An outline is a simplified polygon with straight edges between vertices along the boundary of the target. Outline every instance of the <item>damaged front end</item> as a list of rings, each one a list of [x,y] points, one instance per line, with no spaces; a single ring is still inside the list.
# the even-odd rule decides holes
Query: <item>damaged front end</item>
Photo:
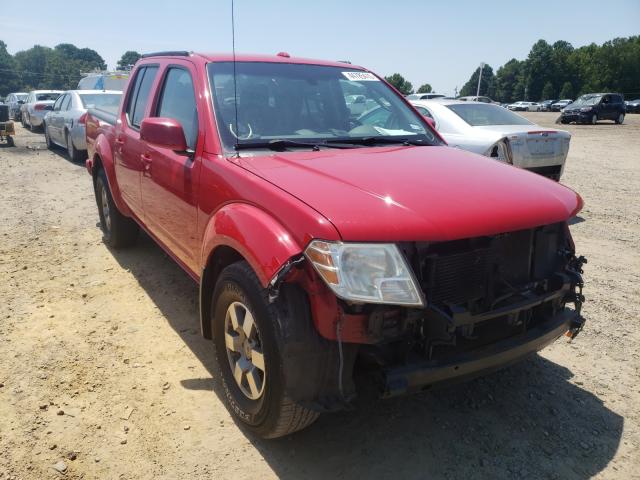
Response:
[[[360,385],[372,382],[379,396],[390,396],[427,388],[433,385],[466,378],[500,368],[540,350],[563,334],[573,339],[585,324],[580,312],[584,301],[582,271],[586,258],[575,256],[573,243],[565,222],[537,228],[497,235],[439,243],[413,243],[400,245],[412,267],[426,299],[426,308],[418,309],[365,305],[341,305],[347,314],[345,318],[365,318],[368,344],[359,346],[354,376]]]

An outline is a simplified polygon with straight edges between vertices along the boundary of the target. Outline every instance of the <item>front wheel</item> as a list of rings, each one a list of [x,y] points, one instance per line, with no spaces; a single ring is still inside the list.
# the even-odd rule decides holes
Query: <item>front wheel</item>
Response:
[[[246,427],[263,438],[274,438],[286,435],[306,427],[316,420],[319,414],[288,399],[282,368],[282,360],[278,345],[276,327],[278,320],[276,307],[269,303],[263,288],[254,272],[246,262],[242,261],[230,265],[222,271],[213,294],[211,323],[216,363],[230,412]]]
[[[118,209],[113,200],[104,170],[100,170],[97,175],[94,188],[100,219],[100,225],[103,232],[103,238],[105,243],[115,249],[128,247],[136,243],[139,231],[139,228],[135,221],[123,215]]]
[[[597,114],[593,114],[591,117],[591,123],[592,125],[596,125],[598,120]]]
[[[616,124],[621,124],[625,121],[624,120],[625,115],[621,113],[620,113],[616,120],[615,121]]]

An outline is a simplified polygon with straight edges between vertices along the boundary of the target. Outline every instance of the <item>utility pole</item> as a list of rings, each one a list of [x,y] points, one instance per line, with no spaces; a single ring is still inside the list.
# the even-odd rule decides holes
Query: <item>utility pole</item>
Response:
[[[482,74],[483,66],[484,68],[485,64],[484,62],[481,62],[480,67],[478,82],[476,96],[479,96]]]

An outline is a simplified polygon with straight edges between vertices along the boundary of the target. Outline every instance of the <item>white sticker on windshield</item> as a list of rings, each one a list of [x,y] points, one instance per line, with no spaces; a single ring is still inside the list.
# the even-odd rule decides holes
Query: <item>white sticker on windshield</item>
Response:
[[[342,73],[348,80],[353,81],[379,81],[379,79],[373,74],[369,72],[352,71],[342,72]]]

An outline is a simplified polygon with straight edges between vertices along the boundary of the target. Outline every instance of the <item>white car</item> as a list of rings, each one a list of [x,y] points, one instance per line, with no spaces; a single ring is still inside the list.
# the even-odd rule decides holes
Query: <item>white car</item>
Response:
[[[463,102],[452,100],[437,100],[411,101],[417,110],[433,123],[436,129],[451,147],[456,147],[483,155],[540,174],[553,180],[559,181],[564,169],[566,158],[568,153],[571,136],[567,131],[544,128],[511,111],[495,105],[476,102]]]
[[[539,103],[532,102],[518,101],[507,106],[508,110],[519,111],[540,111],[542,107]]]
[[[52,106],[57,99],[64,91],[58,90],[34,90],[29,93],[27,98],[21,106],[20,109],[21,115],[21,122],[23,127],[29,127],[32,131],[37,128],[40,128],[43,124],[44,118],[48,110],[47,107]]]

